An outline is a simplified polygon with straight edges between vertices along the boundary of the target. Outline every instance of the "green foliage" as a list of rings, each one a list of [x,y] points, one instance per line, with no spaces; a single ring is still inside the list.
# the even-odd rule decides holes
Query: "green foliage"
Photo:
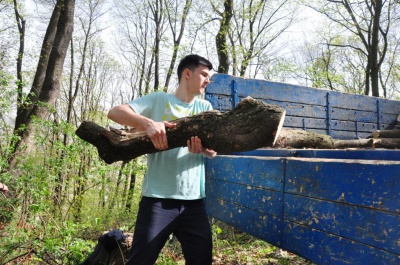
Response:
[[[213,243],[213,264],[219,265],[244,264],[275,264],[308,265],[313,264],[293,254],[278,248],[263,241],[253,237],[219,221],[212,221]],[[156,263],[157,265],[166,264],[175,264],[173,265],[185,264],[182,252],[178,241],[176,238],[172,237],[163,249]]]
[[[10,196],[0,200],[0,233],[5,236],[0,237],[0,264],[9,261],[18,261],[22,264],[40,264],[44,261],[48,264],[77,264],[85,259],[93,249],[99,236],[107,229],[118,228],[125,230],[132,226],[140,197],[140,185],[134,185],[132,206],[129,210],[125,206],[127,193],[123,194],[114,192],[117,187],[122,191],[128,184],[126,179],[134,173],[137,177],[137,183],[141,181],[145,167],[142,160],[133,161],[125,165],[121,172],[124,183],[117,183],[117,177],[121,168],[120,164],[107,165],[98,158],[97,149],[75,136],[75,127],[64,122],[43,121],[35,118],[35,135],[34,139],[36,148],[28,155],[23,157],[18,157],[17,170],[19,174],[17,179],[8,171],[3,171],[0,176],[0,181],[8,184],[10,191]],[[0,157],[0,163],[6,166],[6,158]],[[66,146],[64,142],[65,136],[68,140]],[[116,202],[111,208],[110,201]]]
[[[2,237],[0,241],[0,262],[20,260],[15,258],[19,256],[24,255],[29,262],[28,264],[40,264],[40,261],[44,261],[48,264],[78,264],[83,261],[92,250],[96,243],[95,241],[85,239],[80,237],[81,231],[86,229],[87,224],[78,224],[67,221],[65,222],[59,222],[50,218],[46,222],[42,218],[35,217],[35,219],[30,218],[25,220],[25,223],[20,220],[16,223],[11,223],[4,229],[3,233],[9,235],[6,237]]]

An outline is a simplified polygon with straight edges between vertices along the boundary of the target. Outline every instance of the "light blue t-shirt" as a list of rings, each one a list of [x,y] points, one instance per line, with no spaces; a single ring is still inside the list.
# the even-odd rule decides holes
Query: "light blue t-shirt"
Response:
[[[177,199],[188,200],[200,199],[205,197],[205,178],[204,157],[199,154],[194,154],[189,152],[187,146],[159,152],[152,154],[148,154],[147,161],[148,169],[143,181],[142,190],[142,195],[148,197]],[[136,113],[149,118],[155,121],[168,121],[192,115],[213,109],[210,102],[202,99],[196,98],[189,104],[179,100],[174,95],[161,92],[155,92],[131,101],[128,103]]]

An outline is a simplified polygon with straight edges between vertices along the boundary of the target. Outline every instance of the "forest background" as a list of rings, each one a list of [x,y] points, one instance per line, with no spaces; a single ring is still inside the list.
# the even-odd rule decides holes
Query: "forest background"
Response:
[[[134,0],[57,0],[0,0],[0,182],[9,186],[10,193],[0,195],[0,264],[77,264],[85,259],[103,231],[117,228],[131,232],[134,223],[140,192],[141,180],[146,169],[144,156],[131,161],[108,165],[99,159],[96,149],[75,136],[75,130],[83,120],[93,121],[105,127],[111,125],[105,116],[109,108],[154,91],[166,91],[172,94],[177,86],[176,67],[181,57],[190,53],[196,53],[210,59],[215,66],[215,72],[386,98],[398,100],[400,95],[400,2],[396,0],[379,1],[287,0],[207,0],[203,1],[155,0],[140,1]],[[255,255],[232,254],[237,263],[267,264],[272,247],[253,239],[251,247],[258,250]],[[217,223],[212,226],[216,240],[227,230],[230,235],[229,246],[234,245],[238,235],[232,229]],[[160,264],[175,264],[182,256],[169,253],[160,258]],[[221,241],[216,241],[216,258],[221,257],[223,248],[230,249]]]

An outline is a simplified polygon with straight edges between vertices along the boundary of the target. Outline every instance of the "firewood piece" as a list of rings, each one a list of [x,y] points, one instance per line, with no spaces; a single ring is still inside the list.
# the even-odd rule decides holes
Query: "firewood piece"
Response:
[[[394,129],[392,130],[377,130],[371,133],[370,137],[373,138],[400,138],[400,129]]]
[[[373,148],[375,147],[376,139],[354,139],[350,140],[334,140],[334,148],[338,149],[353,148]]]
[[[334,141],[332,137],[328,135],[320,134],[303,130],[298,129],[282,128],[275,145],[275,147],[288,148],[304,148],[327,149],[332,149],[334,146]]]
[[[374,142],[374,147],[377,148],[394,149],[400,149],[400,138],[382,138],[380,139],[376,139],[375,144]]]
[[[228,154],[234,152],[248,151],[260,148],[273,146],[276,140],[283,123],[286,111],[278,106],[268,104],[250,97],[246,97],[233,110],[222,113],[216,110],[205,112],[188,117],[171,121],[177,124],[174,128],[167,128],[168,149],[179,147],[187,146],[187,141],[193,136],[198,136],[201,140],[204,147],[213,149],[220,154]],[[115,129],[110,131],[100,126],[93,122],[85,121],[77,129],[76,134],[82,139],[97,147],[100,158],[109,164],[118,161],[128,161],[144,154],[159,152],[154,146],[150,139],[144,131],[136,131],[132,133],[115,133]]]

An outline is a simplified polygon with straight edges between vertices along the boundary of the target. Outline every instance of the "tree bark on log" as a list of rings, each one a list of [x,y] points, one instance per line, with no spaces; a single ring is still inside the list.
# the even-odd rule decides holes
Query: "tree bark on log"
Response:
[[[206,148],[210,148],[221,154],[228,154],[234,152],[239,152],[248,151],[260,148],[273,146],[282,127],[286,111],[278,106],[268,104],[250,97],[246,97],[233,110],[222,113],[216,110],[204,112],[192,116],[170,121],[177,124],[174,128],[167,128],[168,149],[187,146],[187,140],[194,136],[198,136]],[[97,147],[100,158],[109,164],[118,161],[128,161],[144,154],[159,152],[154,146],[150,139],[144,131],[132,131],[128,133],[123,131],[119,131],[114,129],[108,130],[100,126],[93,122],[86,121],[79,126],[76,133],[79,137]]]
[[[400,138],[382,138],[378,139],[374,139],[377,141],[374,143],[374,147],[377,148],[394,149],[399,149],[400,147]]]
[[[371,133],[370,137],[373,138],[400,138],[400,129],[395,129],[391,130],[377,130],[372,133]]]
[[[332,137],[328,135],[320,134],[303,130],[298,129],[282,128],[275,145],[275,147],[288,148],[305,148],[326,149],[330,149],[334,148],[334,141]]]
[[[395,149],[400,149],[400,138],[372,138],[368,139],[348,140],[335,140],[335,148],[339,149],[350,148],[374,148]]]
[[[400,149],[400,138],[382,138],[377,138],[359,139],[343,140],[333,139],[331,136],[302,130],[298,129],[282,128],[279,136],[274,147],[287,148],[302,148],[325,149],[335,149],[358,148],[375,148],[396,149]],[[396,134],[385,134],[382,136],[396,136]]]
[[[375,140],[376,139],[356,139],[352,140],[334,140],[334,148],[338,149],[355,148],[374,148]]]

